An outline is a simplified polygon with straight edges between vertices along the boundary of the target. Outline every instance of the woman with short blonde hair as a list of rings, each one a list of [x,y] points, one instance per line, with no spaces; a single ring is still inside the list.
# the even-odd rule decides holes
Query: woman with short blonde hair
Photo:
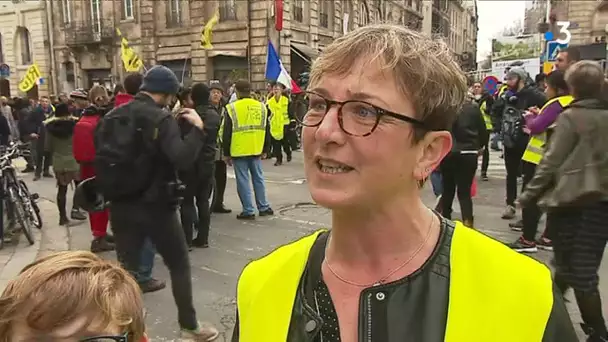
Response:
[[[361,27],[335,40],[312,64],[307,94],[310,108],[301,120],[305,176],[312,199],[332,212],[331,230],[320,230],[284,246],[247,265],[240,277],[237,288],[237,321],[233,341],[302,342],[370,341],[393,342],[411,341],[422,342],[509,342],[516,341],[571,342],[578,341],[560,295],[554,295],[550,271],[547,267],[460,223],[447,220],[431,210],[422,202],[420,184],[452,149],[452,137],[449,131],[467,96],[465,77],[446,44],[400,25],[382,24]]]
[[[76,251],[56,253],[38,260],[28,266],[14,279],[10,281],[0,297],[0,342],[11,342],[53,340],[72,341],[98,341],[102,338],[119,342],[145,341],[144,305],[139,287],[131,275],[114,262],[104,260],[90,252]]]

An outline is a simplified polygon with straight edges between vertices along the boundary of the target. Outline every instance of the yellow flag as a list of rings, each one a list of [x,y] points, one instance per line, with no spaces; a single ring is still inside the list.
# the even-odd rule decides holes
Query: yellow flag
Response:
[[[122,34],[118,27],[116,29],[116,33],[121,39],[121,58],[126,71],[129,72],[138,72],[143,66],[143,62],[135,52],[129,45],[128,41]]]
[[[204,49],[213,49],[213,47],[211,43],[211,36],[213,28],[217,23],[219,20],[219,12],[216,12],[212,18],[207,22],[203,29],[201,36],[201,44]]]
[[[23,78],[18,85],[19,91],[26,92],[33,88],[41,77],[40,71],[36,63],[33,63],[27,70]]]

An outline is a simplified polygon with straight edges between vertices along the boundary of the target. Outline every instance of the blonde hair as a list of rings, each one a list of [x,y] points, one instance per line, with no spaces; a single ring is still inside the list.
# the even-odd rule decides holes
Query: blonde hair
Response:
[[[92,253],[84,251],[70,251],[57,253],[40,259],[29,265],[14,279],[10,281],[0,297],[0,342],[9,342],[12,327],[16,324],[25,324],[28,329],[41,334],[48,333],[89,313],[86,328],[91,324],[103,326],[116,325],[129,333],[129,341],[139,341],[144,334],[144,307],[140,289],[132,276],[114,262],[104,260]]]
[[[596,62],[588,60],[584,60],[575,63],[568,68],[565,73],[565,80],[573,96],[578,99],[583,98],[596,98],[598,99],[602,97],[602,91],[605,87],[605,77],[601,66]]]
[[[89,94],[89,100],[92,104],[99,105],[104,105],[108,103],[109,101],[109,96],[106,88],[100,85],[95,85],[90,89]]]
[[[395,80],[400,91],[412,101],[415,109],[415,117],[425,123],[427,130],[443,130],[450,129],[455,118],[466,99],[468,90],[465,76],[444,41],[434,39],[400,25],[378,24],[361,27],[333,41],[314,62],[311,68],[309,87],[314,87],[325,75],[346,75],[356,63],[362,60],[367,64],[379,63],[383,72],[389,73]],[[421,139],[417,133],[414,140]]]

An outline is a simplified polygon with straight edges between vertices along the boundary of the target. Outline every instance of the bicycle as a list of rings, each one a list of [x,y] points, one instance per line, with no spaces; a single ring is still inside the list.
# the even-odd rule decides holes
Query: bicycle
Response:
[[[39,208],[36,202],[38,198],[38,194],[31,194],[27,186],[24,181],[17,178],[16,171],[12,163],[12,160],[19,157],[23,154],[21,150],[22,145],[14,144],[0,151],[0,191],[2,194],[2,201],[7,204],[7,211],[9,218],[16,220],[30,245],[34,244],[34,239],[31,226],[41,229],[43,222],[41,217]]]

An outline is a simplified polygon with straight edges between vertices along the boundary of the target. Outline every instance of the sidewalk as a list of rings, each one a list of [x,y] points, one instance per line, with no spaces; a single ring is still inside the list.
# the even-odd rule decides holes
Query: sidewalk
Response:
[[[8,281],[18,275],[23,268],[37,259],[52,253],[69,249],[69,234],[66,228],[58,225],[59,218],[57,208],[53,198],[48,195],[55,193],[55,179],[43,179],[37,182],[32,182],[33,174],[19,174],[18,177],[24,180],[32,193],[39,193],[40,197],[38,201],[38,205],[40,209],[43,223],[42,229],[33,228],[33,232],[35,240],[35,244],[30,246],[25,237],[21,236],[18,245],[7,244],[0,251],[0,294],[4,289]],[[24,166],[18,161],[15,166],[20,169]]]

